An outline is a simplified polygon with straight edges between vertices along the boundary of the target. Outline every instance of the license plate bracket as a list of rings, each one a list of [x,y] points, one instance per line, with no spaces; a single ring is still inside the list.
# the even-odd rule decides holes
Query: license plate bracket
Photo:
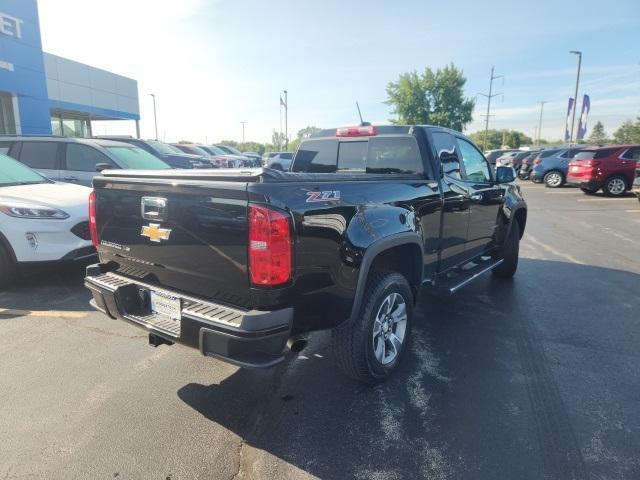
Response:
[[[150,292],[150,299],[151,309],[154,314],[161,315],[177,321],[181,321],[181,302],[180,298],[151,290]]]

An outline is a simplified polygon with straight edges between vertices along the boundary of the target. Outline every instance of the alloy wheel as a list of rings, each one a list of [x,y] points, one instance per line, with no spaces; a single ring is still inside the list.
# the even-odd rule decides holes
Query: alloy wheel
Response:
[[[620,195],[625,192],[626,186],[623,180],[619,178],[613,178],[608,181],[608,192],[613,195]]]
[[[398,293],[391,293],[383,301],[379,309],[373,324],[372,338],[374,355],[380,364],[387,365],[394,361],[400,352],[405,336],[407,324],[407,316],[406,303],[404,297]]]

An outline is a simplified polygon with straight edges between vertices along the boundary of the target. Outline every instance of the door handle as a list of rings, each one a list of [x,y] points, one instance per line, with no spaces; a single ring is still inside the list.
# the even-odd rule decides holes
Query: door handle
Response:
[[[483,200],[483,195],[480,193],[475,193],[470,196],[471,201],[478,202]]]
[[[64,177],[64,180],[67,181],[78,181],[78,178],[74,176],[67,176],[69,177]]]

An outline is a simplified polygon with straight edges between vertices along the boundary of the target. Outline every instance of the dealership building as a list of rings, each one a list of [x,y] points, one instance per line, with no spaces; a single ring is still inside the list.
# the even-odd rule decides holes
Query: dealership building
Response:
[[[128,120],[134,122],[139,133],[139,105],[137,84],[135,80],[64,58],[43,52],[39,24],[37,0],[0,0],[0,134],[23,134],[27,135],[49,134],[86,137],[91,135],[91,121],[96,120]]]

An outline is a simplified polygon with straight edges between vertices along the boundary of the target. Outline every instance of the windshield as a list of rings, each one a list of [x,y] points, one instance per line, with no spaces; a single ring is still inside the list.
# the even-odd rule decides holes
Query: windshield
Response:
[[[212,145],[208,147],[211,152],[215,155],[225,155],[229,153],[220,148]]]
[[[106,149],[117,161],[122,168],[135,169],[166,169],[171,168],[166,163],[144,150],[135,146],[107,146]]]
[[[50,181],[25,165],[5,155],[0,154],[0,187],[4,186],[21,185],[32,184],[49,183]]]
[[[171,146],[156,140],[147,140],[147,144],[150,146],[156,151],[161,154],[170,155],[178,153],[184,153]]]

